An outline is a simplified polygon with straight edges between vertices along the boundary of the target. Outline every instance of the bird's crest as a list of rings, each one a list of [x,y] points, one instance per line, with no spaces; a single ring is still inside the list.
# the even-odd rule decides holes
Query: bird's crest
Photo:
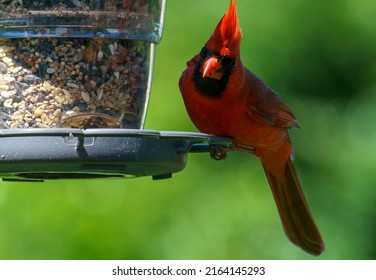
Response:
[[[239,55],[240,51],[240,43],[242,35],[237,14],[236,0],[231,0],[229,7],[226,13],[218,24],[215,30],[210,38],[206,44],[207,48],[217,52],[222,56],[230,57],[235,58]]]

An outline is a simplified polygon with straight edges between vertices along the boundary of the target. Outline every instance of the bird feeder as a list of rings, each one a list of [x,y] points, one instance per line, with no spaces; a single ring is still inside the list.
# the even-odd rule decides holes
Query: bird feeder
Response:
[[[145,121],[151,85],[155,45],[161,40],[166,0],[68,0],[62,1],[40,0],[0,0],[0,176],[5,180],[28,181],[42,181],[46,179],[95,178],[152,176],[156,179],[170,177],[172,173],[180,171],[185,167],[188,152],[207,151],[208,144],[229,146],[229,140],[198,133],[153,131],[143,129]]]

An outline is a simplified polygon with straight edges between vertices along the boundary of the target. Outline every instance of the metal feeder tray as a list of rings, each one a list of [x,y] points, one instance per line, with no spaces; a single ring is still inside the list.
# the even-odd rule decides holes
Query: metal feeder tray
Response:
[[[208,152],[210,145],[230,146],[232,142],[230,138],[212,136],[207,134],[199,133],[145,130],[141,129],[66,129],[62,128],[52,129],[31,129],[0,129],[0,177],[5,181],[13,181],[42,182],[46,179],[79,179],[102,178],[129,178],[145,176],[151,176],[155,179],[171,178],[172,173],[184,170],[187,160],[188,152]]]

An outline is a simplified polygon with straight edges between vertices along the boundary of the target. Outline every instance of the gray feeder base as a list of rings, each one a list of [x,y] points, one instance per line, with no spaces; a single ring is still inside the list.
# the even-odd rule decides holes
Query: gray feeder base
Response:
[[[41,182],[46,179],[79,179],[102,178],[129,178],[145,176],[151,176],[155,179],[171,178],[172,174],[183,170],[186,165],[188,152],[207,152],[210,145],[230,146],[233,142],[228,138],[211,136],[206,134],[198,133],[128,129],[89,129],[85,130],[77,129],[2,129],[0,133],[0,177],[7,181],[34,181]]]

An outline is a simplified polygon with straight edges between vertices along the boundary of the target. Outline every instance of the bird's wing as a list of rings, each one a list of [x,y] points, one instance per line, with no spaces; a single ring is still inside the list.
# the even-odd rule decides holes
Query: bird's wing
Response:
[[[270,125],[282,128],[298,128],[299,126],[296,119],[291,110],[280,98],[274,91],[269,88],[260,80],[252,74],[254,80],[247,96],[247,113],[249,117],[256,121],[266,123]]]

